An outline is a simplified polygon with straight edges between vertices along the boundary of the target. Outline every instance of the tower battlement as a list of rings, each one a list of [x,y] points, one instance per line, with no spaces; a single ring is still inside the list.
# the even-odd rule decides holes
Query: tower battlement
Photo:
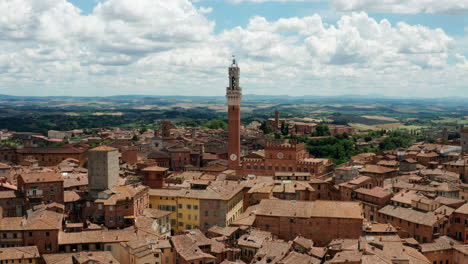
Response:
[[[268,139],[267,141],[266,139],[265,146],[266,148],[270,148],[291,149],[295,149],[299,146],[304,144],[302,143],[298,143],[297,140],[293,139],[290,139],[289,141],[281,139]]]

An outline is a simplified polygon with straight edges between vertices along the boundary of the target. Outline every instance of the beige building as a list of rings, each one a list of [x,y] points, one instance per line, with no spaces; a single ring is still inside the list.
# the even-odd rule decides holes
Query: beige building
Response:
[[[119,154],[118,149],[107,146],[100,146],[95,148],[88,151],[88,167],[89,189],[97,191],[101,190],[110,189],[118,185],[119,179]]]

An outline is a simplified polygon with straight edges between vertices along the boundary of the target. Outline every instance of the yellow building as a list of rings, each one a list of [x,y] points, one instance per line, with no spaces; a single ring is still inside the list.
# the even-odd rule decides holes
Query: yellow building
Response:
[[[215,181],[211,182],[205,181],[192,181],[189,188],[171,189],[166,188],[150,190],[150,207],[162,210],[171,211],[171,225],[173,234],[184,230],[197,229],[206,230],[214,225],[225,226],[232,222],[242,213],[243,207],[243,200],[244,186],[242,183],[231,181]]]
[[[0,248],[0,264],[38,264],[40,257],[39,251],[36,246],[27,246],[23,247]]]

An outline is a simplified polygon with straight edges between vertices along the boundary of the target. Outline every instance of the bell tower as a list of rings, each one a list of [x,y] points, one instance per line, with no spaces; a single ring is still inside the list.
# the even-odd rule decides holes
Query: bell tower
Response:
[[[229,68],[229,86],[226,90],[226,95],[228,107],[228,163],[229,169],[238,169],[240,164],[240,107],[242,95],[242,90],[239,85],[240,70],[233,55],[233,60],[231,65]]]

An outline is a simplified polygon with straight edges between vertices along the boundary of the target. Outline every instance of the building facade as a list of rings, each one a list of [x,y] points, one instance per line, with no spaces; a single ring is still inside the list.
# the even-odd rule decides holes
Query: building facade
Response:
[[[100,146],[93,149],[89,150],[88,155],[88,169],[89,189],[98,191],[101,190],[110,189],[118,185],[119,179],[119,154],[118,149],[107,146]]]

